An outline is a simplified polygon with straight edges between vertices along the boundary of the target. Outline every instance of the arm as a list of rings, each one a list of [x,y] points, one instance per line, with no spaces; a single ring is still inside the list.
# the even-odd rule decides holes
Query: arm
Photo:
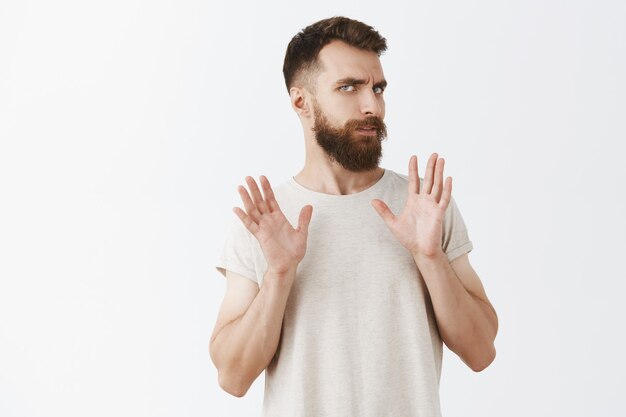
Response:
[[[260,288],[252,281],[229,271],[225,271],[228,281],[226,294],[210,342],[210,356],[218,371],[220,386],[229,393],[238,397],[244,396],[254,381],[267,366],[276,352],[280,336],[282,323],[287,300],[295,275],[295,269],[282,273],[278,273],[268,270]]]
[[[494,343],[498,327],[498,320],[495,311],[487,298],[479,278],[470,265],[467,253],[455,259],[450,263],[442,250],[438,256],[426,258],[413,255],[415,260],[427,286],[432,302],[438,327],[442,338],[446,345],[454,352],[473,370],[478,372],[486,368],[494,359],[496,353]]]
[[[220,387],[235,396],[243,396],[254,381],[272,359],[278,346],[286,304],[295,276],[298,265],[305,255],[309,224],[312,216],[312,206],[308,205],[301,209],[297,228],[293,228],[280,209],[267,178],[261,175],[262,195],[253,177],[246,177],[250,193],[241,185],[238,190],[245,207],[245,211],[238,207],[233,209],[249,232],[258,240],[267,264],[267,269],[260,287],[250,280],[229,271],[225,271],[228,281],[227,290],[210,343],[210,351],[211,357],[218,370]]]
[[[416,157],[412,156],[409,162],[409,172],[408,195],[403,212],[397,217],[382,200],[372,200],[372,204],[397,239],[412,255],[425,281],[432,301],[439,330],[443,340],[449,348],[459,355],[464,362],[475,371],[480,371],[489,365],[495,357],[494,341],[498,326],[497,317],[485,294],[479,278],[472,268],[466,255],[460,256],[449,263],[442,247],[443,222],[445,213],[451,200],[452,178],[448,177],[443,183],[444,160],[435,153],[429,158],[423,183],[420,184]]]

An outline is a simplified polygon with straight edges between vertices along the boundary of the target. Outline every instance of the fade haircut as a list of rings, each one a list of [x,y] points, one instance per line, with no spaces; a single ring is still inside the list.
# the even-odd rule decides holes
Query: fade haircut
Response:
[[[333,40],[340,40],[356,48],[374,52],[379,56],[387,50],[386,40],[372,27],[359,21],[340,16],[336,16],[321,20],[303,29],[290,40],[286,52],[283,67],[283,73],[288,93],[293,85],[304,86],[313,92],[315,84],[315,77],[322,68],[322,64],[318,61],[318,55],[321,49]]]

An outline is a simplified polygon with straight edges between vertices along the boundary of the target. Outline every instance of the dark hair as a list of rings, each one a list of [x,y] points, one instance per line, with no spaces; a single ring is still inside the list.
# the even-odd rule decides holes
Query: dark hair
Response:
[[[333,40],[340,40],[354,47],[374,52],[379,56],[387,49],[386,40],[374,28],[359,21],[340,16],[337,16],[321,20],[303,29],[293,37],[287,47],[283,67],[283,72],[288,92],[293,85],[295,80],[308,72],[315,72],[319,67],[317,60],[318,55],[321,49]]]

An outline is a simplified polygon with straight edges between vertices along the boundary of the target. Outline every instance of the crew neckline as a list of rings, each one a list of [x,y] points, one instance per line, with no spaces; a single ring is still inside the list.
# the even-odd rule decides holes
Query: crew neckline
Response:
[[[373,184],[369,187],[361,191],[355,193],[343,195],[339,195],[324,193],[316,191],[311,190],[298,183],[293,176],[287,182],[301,191],[319,198],[332,199],[352,199],[360,197],[371,193],[382,187],[383,183],[386,182],[387,178],[390,174],[388,169],[383,168],[383,175]]]

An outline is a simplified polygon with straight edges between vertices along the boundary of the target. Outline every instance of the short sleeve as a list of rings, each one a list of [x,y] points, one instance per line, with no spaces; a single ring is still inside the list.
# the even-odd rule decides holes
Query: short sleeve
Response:
[[[246,228],[240,219],[233,213],[233,218],[230,225],[221,254],[219,256],[215,268],[224,276],[226,276],[226,270],[236,273],[258,283],[255,267],[252,243],[253,236]]]
[[[466,226],[454,198],[452,197],[444,215],[443,225],[442,248],[450,261],[466,253],[468,253],[473,249],[473,245],[469,238]]]

